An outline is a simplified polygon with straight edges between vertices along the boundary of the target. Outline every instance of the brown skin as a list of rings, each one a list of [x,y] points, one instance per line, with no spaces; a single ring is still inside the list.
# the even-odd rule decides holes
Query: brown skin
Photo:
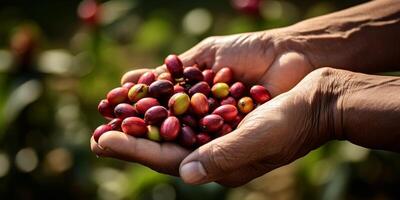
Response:
[[[248,84],[261,84],[267,87],[275,98],[248,114],[241,124],[234,132],[214,140],[192,152],[171,143],[158,143],[144,139],[136,138],[114,131],[103,134],[97,143],[91,140],[92,151],[101,156],[112,157],[143,164],[157,171],[173,175],[180,175],[183,180],[190,184],[199,184],[215,181],[226,186],[238,186],[281,166],[285,165],[305,155],[310,151],[321,146],[328,141],[338,139],[347,140],[362,146],[399,152],[400,128],[400,78],[368,75],[330,68],[320,68],[326,65],[355,71],[372,72],[400,69],[400,50],[399,46],[400,24],[400,1],[387,1],[383,0],[370,2],[356,7],[332,14],[308,20],[289,27],[260,32],[208,38],[180,56],[186,67],[196,63],[202,66],[209,66],[216,70],[229,65],[234,71],[236,78]],[[146,69],[129,72],[123,76],[122,82],[135,81]],[[164,67],[159,67],[157,71],[165,71]]]

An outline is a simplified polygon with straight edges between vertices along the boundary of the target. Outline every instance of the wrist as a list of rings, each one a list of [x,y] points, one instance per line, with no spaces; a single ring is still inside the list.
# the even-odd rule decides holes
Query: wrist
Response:
[[[300,92],[307,94],[305,98],[308,103],[310,109],[311,131],[315,138],[319,138],[319,144],[321,145],[327,141],[339,139],[340,140],[345,139],[342,133],[342,120],[343,82],[342,76],[345,76],[342,70],[324,67],[312,72],[308,75],[302,81]]]
[[[290,50],[299,52],[306,56],[309,62],[315,70],[316,69],[326,67],[340,68],[344,66],[352,66],[353,64],[349,62],[354,54],[351,52],[340,53],[350,49],[354,52],[360,52],[359,46],[350,40],[348,31],[341,28],[342,26],[339,22],[322,24],[319,20],[309,20],[290,26],[285,29],[286,33],[282,39],[279,46],[285,50],[291,49]]]

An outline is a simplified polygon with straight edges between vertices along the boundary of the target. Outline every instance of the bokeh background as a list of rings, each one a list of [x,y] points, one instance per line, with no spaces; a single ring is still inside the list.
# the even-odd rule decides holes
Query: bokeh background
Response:
[[[140,165],[106,158],[98,158],[90,152],[89,139],[94,128],[105,121],[97,112],[97,105],[109,89],[118,86],[121,74],[135,68],[159,66],[168,53],[181,53],[207,36],[254,31],[289,25],[298,21],[355,5],[362,2],[356,0],[326,1],[230,0],[205,0],[199,1],[177,0],[112,0],[108,1],[76,0],[1,0],[0,5],[0,199],[151,199],[155,200],[196,199],[258,200],[269,199],[321,199],[325,200],[344,199],[400,199],[400,156],[389,152],[369,150],[344,142],[332,142],[290,165],[276,170],[241,187],[232,189],[213,184],[193,187],[186,185],[176,178],[160,174]]]

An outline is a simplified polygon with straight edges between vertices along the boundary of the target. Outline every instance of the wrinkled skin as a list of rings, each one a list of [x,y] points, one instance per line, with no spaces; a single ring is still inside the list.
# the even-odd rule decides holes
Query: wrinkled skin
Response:
[[[124,134],[113,132],[108,132],[101,137],[98,144],[92,140],[92,149],[97,155],[117,158],[143,164],[157,171],[173,175],[179,175],[179,167],[193,158],[201,154],[201,162],[207,162],[204,169],[210,173],[207,179],[193,184],[216,181],[224,185],[234,186],[243,184],[273,169],[288,163],[303,155],[313,148],[322,144],[322,141],[309,141],[312,127],[310,124],[306,130],[297,127],[303,127],[311,106],[308,100],[312,94],[304,93],[304,91],[311,91],[310,88],[300,88],[310,86],[306,84],[289,93],[282,95],[259,107],[248,115],[234,132],[211,142],[201,147],[192,153],[176,144],[166,143],[161,144],[144,139],[131,137]],[[287,91],[300,81],[305,75],[312,71],[312,67],[302,53],[289,51],[285,52],[274,44],[275,34],[268,36],[261,34],[242,34],[223,37],[209,37],[188,51],[179,56],[186,67],[198,63],[201,67],[210,66],[214,71],[226,66],[233,68],[235,79],[248,84],[258,84],[263,85],[275,96]],[[141,69],[126,73],[122,79],[122,83],[136,81],[141,74],[148,70]],[[263,147],[261,152],[246,152],[252,147]],[[234,148],[235,155],[226,152],[233,152],[225,148]],[[165,71],[163,65],[156,70],[160,72]],[[234,158],[238,165],[229,165]],[[239,173],[243,175],[237,178],[235,174]],[[250,148],[240,148],[236,145],[244,146]],[[295,144],[296,148],[287,148]],[[298,108],[305,109],[300,112]],[[296,126],[291,122],[297,122]],[[221,171],[225,173],[216,174]]]

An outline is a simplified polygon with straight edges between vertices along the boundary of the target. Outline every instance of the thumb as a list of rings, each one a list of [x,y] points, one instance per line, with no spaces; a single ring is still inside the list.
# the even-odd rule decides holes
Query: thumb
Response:
[[[200,147],[185,158],[180,165],[180,175],[184,182],[191,184],[201,184],[219,180],[228,174],[240,168],[252,163],[256,163],[264,157],[264,153],[269,145],[266,139],[263,128],[259,127],[265,123],[260,123],[260,113],[254,113],[254,115],[246,117],[244,123],[237,129],[229,134],[214,140]]]

